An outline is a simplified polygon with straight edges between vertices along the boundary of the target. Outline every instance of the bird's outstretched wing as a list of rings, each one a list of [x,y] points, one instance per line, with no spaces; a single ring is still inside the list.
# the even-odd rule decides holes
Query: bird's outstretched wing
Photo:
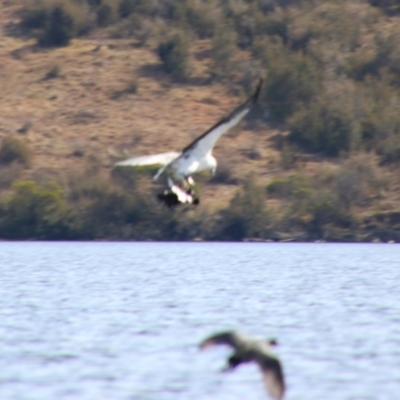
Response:
[[[281,364],[279,360],[273,356],[268,355],[257,357],[257,362],[261,368],[264,385],[268,393],[272,399],[276,400],[280,400],[283,398],[285,390],[284,376]]]
[[[244,339],[244,335],[234,331],[226,331],[228,332],[223,332],[215,334],[203,340],[200,344],[200,349],[205,349],[213,346],[222,344],[231,346],[235,349],[242,345]]]
[[[183,158],[188,152],[192,153],[192,156],[198,159],[202,158],[209,152],[210,152],[219,138],[230,129],[239,123],[245,116],[256,102],[259,96],[263,80],[261,78],[253,95],[247,100],[228,115],[221,120],[183,149],[182,154]]]
[[[181,153],[177,152],[166,152],[164,153],[135,157],[122,161],[116,163],[115,166],[136,166],[157,165],[166,165],[175,159],[180,156]]]

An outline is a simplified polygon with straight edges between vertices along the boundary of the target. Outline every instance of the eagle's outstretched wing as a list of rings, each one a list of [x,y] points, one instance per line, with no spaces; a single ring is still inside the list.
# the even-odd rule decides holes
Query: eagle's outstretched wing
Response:
[[[235,126],[245,117],[257,100],[260,93],[263,80],[261,78],[253,95],[229,114],[218,122],[204,133],[183,149],[181,155],[176,158],[158,172],[154,178],[156,181],[161,175],[166,175],[170,177],[174,180],[182,180],[186,177],[198,172],[211,169],[215,171],[216,161],[211,154],[213,148],[218,139],[231,128]]]
[[[167,165],[182,154],[179,152],[166,152],[157,154],[141,156],[137,157],[133,157],[123,161],[117,162],[114,166],[136,166],[159,165]]]
[[[183,149],[182,156],[185,156],[189,151],[197,158],[202,158],[212,149],[219,138],[230,129],[238,124],[246,115],[257,101],[259,96],[263,80],[261,78],[253,95],[229,114],[218,122],[204,133]]]

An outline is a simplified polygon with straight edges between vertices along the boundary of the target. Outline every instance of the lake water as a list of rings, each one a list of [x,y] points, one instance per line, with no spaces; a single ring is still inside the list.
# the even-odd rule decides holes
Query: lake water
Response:
[[[1,242],[0,247],[0,399],[5,400],[223,400],[266,399],[259,372],[254,365],[243,365],[230,374],[219,373],[230,351],[223,347],[200,352],[196,346],[206,336],[220,330],[239,329],[261,338],[276,337],[281,344],[276,351],[283,363],[288,388],[285,399],[300,400],[383,400],[400,399],[400,245],[392,244],[166,243],[81,243]]]

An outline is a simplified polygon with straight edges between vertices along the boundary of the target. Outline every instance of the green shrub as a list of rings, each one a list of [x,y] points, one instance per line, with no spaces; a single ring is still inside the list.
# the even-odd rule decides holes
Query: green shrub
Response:
[[[33,5],[29,5],[22,9],[21,16],[21,25],[26,28],[32,30],[34,35],[38,40],[38,44],[45,47],[56,47],[67,46],[72,37],[88,31],[92,22],[89,6],[90,2],[85,1],[67,0],[62,1],[58,0],[36,0]]]
[[[308,211],[310,214],[310,218],[306,228],[311,240],[320,239],[329,239],[329,231],[334,227],[350,228],[352,223],[351,217],[347,210],[338,206],[334,199],[331,198],[329,194],[325,195],[319,191],[315,194],[318,195],[313,197],[308,205]]]
[[[188,66],[188,47],[187,43],[182,34],[176,34],[171,37],[159,45],[157,51],[160,58],[162,62],[164,71],[170,75],[174,80],[179,81],[184,81],[188,76],[189,71]]]
[[[119,14],[122,18],[126,18],[132,14],[151,14],[154,8],[154,1],[150,0],[121,0],[119,6]]]
[[[310,188],[299,188],[293,197],[285,215],[281,219],[280,224],[284,231],[291,232],[304,232],[308,240],[329,239],[332,235],[332,231],[343,229],[348,231],[351,227],[353,223],[353,218],[348,208],[341,202],[333,182],[331,184],[322,182],[319,178],[311,182]]]
[[[265,238],[268,230],[268,216],[265,205],[265,198],[264,191],[255,182],[254,176],[248,176],[241,190],[240,189],[231,201],[229,206],[221,211],[216,234],[216,238],[224,240],[241,240],[245,238]]]
[[[267,76],[263,93],[264,100],[267,104],[271,112],[271,117],[279,122],[283,122],[302,106],[311,102],[321,89],[322,83],[322,79],[321,72],[314,61],[311,58],[300,53],[291,53],[281,47],[281,51],[278,53],[274,50],[267,56],[268,60],[267,65]]]
[[[21,24],[24,28],[31,29],[43,29],[48,23],[49,15],[45,7],[36,6],[28,7],[22,10],[21,19]]]
[[[249,48],[252,44],[256,36],[256,19],[257,13],[252,13],[253,9],[249,9],[237,14],[233,17],[234,23],[234,28],[237,35],[237,39],[239,47],[243,49]]]
[[[133,0],[122,0],[119,7],[119,15],[123,18],[125,18],[132,14],[135,9],[135,1]]]
[[[203,39],[213,37],[215,30],[215,19],[213,14],[214,10],[211,3],[203,2],[199,2],[192,4],[190,1],[186,12],[186,16],[189,27],[195,32],[198,38]]]
[[[266,189],[269,196],[282,199],[287,199],[291,200],[298,201],[307,197],[312,193],[311,184],[305,176],[301,174],[294,174],[287,177],[277,178],[273,179],[267,186]]]
[[[87,199],[90,200],[84,211],[83,218],[83,231],[87,237],[96,238],[103,238],[107,237],[112,238],[121,237],[121,234],[127,225],[133,225],[134,230],[136,225],[147,216],[142,212],[146,210],[145,203],[142,203],[140,198],[131,195],[121,190],[114,188],[110,185],[99,185],[92,188],[90,195]]]
[[[289,139],[301,146],[307,151],[314,152],[321,152],[328,156],[337,156],[342,152],[348,152],[356,140],[357,130],[352,119],[351,110],[346,109],[346,107],[334,107],[333,104],[321,102],[311,104],[306,108],[296,113],[290,121],[290,131]]]
[[[110,25],[118,20],[119,14],[120,0],[102,0],[101,4],[96,8],[96,17],[97,23],[100,27],[104,27]]]
[[[212,50],[213,70],[213,74],[219,74],[225,76],[233,70],[232,65],[232,59],[234,52],[236,48],[237,37],[236,33],[229,24],[218,24],[212,41]]]
[[[187,22],[188,0],[174,0],[172,1],[166,1],[164,7],[165,7],[164,11],[164,15],[167,19],[171,20],[171,22],[174,27],[178,27],[182,29],[187,28]]]
[[[18,181],[13,184],[14,193],[5,205],[5,215],[0,220],[0,237],[12,239],[26,239],[30,238],[41,239],[66,239],[72,236],[70,225],[73,219],[72,214],[68,215],[68,211],[66,206],[64,192],[58,184],[52,181],[40,186],[36,181],[27,180],[29,181]]]
[[[382,165],[391,164],[400,165],[400,134],[391,136],[382,142],[380,142],[377,148],[377,152],[381,157],[381,161]]]
[[[400,13],[400,4],[399,0],[369,0],[368,2],[373,6],[377,7],[381,9],[386,13],[389,15],[395,15]]]
[[[396,83],[400,83],[400,71],[399,67],[400,57],[400,47],[398,41],[398,32],[396,32],[386,36],[376,33],[373,37],[373,39],[369,45],[359,49],[350,56],[347,65],[348,74],[356,80],[362,80],[369,76],[373,76],[380,77],[386,74],[392,75],[391,79]]]
[[[400,106],[400,97],[397,89],[384,80],[368,77],[358,89],[356,101],[357,101],[357,116],[360,122],[360,136],[362,146],[369,151],[373,150],[377,152],[382,158],[383,163],[390,163],[395,161],[397,157],[396,154],[398,132],[400,132],[400,115],[398,111]]]
[[[267,186],[267,192],[270,196],[280,198],[287,198],[292,195],[295,188],[293,184],[289,179],[281,178],[277,178],[270,182]]]
[[[17,163],[10,163],[12,164],[3,165],[5,164],[0,165],[0,188],[3,189],[9,189],[15,180],[16,181],[20,177],[23,171],[23,167],[21,164]]]
[[[287,43],[288,41],[289,20],[287,14],[283,12],[267,13],[262,13],[258,12],[255,17],[255,25],[256,32],[259,37],[266,35],[273,37],[277,37],[281,39],[283,43]]]
[[[366,154],[353,157],[340,166],[337,171],[335,181],[335,187],[339,200],[343,203],[345,207],[349,207],[353,205],[364,206],[369,205],[369,199],[378,196],[384,187],[384,184],[376,167],[371,159],[371,155]]]
[[[19,162],[26,167],[30,167],[31,165],[33,155],[31,151],[27,145],[23,141],[11,136],[7,136],[9,137],[4,138],[0,150],[0,164],[9,164],[15,161]]]
[[[97,10],[97,23],[100,27],[104,27],[111,24],[113,22],[114,18],[113,10],[109,4],[101,4]]]

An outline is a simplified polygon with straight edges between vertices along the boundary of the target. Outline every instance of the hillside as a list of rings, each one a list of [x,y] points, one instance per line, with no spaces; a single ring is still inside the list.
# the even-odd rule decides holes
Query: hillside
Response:
[[[145,44],[136,36],[114,38],[108,28],[96,28],[87,34],[74,37],[68,46],[51,48],[38,46],[37,39],[21,26],[21,10],[26,3],[1,0],[0,5],[0,84],[1,92],[0,139],[15,138],[28,146],[32,154],[32,161],[24,167],[18,160],[1,164],[2,215],[7,221],[1,227],[1,237],[28,238],[53,238],[51,233],[36,234],[36,228],[20,234],[7,231],[17,220],[8,221],[15,200],[28,189],[15,188],[15,182],[32,180],[45,187],[49,181],[57,181],[62,194],[58,201],[79,220],[79,211],[91,216],[86,225],[94,224],[94,215],[112,207],[108,204],[100,207],[93,198],[104,195],[100,189],[84,189],[95,182],[103,186],[112,203],[115,195],[124,205],[130,199],[121,197],[123,190],[143,202],[152,191],[148,172],[127,177],[124,171],[121,185],[112,166],[118,160],[131,156],[181,149],[244,99],[256,84],[257,73],[253,73],[244,81],[234,72],[225,79],[211,79],[215,61],[212,57],[214,43],[212,38],[191,38],[189,49],[190,77],[183,82],[176,82],[163,70],[161,61],[157,54],[157,43],[151,40]],[[287,120],[267,118],[268,96],[267,91],[262,101],[246,121],[219,141],[214,153],[219,162],[220,175],[213,184],[205,177],[201,179],[202,204],[195,210],[173,212],[143,208],[142,213],[151,212],[153,224],[160,218],[178,224],[180,232],[168,237],[167,233],[130,234],[137,221],[148,229],[149,221],[132,215],[140,211],[126,211],[130,216],[120,216],[119,228],[103,220],[98,235],[86,229],[63,228],[54,238],[139,238],[188,239],[193,237],[239,239],[245,237],[278,240],[400,240],[397,230],[397,216],[400,212],[400,180],[397,162],[384,163],[379,153],[360,147],[332,154],[323,150],[312,151],[286,140],[297,115]],[[227,232],[235,227],[235,220],[248,211],[263,214],[259,220],[269,226],[252,228],[253,221],[241,221],[243,234],[229,236]],[[252,197],[261,199],[254,210],[246,210],[249,201],[241,190],[244,185],[257,193]],[[236,50],[234,56],[243,69],[243,63],[251,62],[251,52],[242,47]],[[382,28],[389,29],[399,21],[397,16],[381,14]],[[187,217],[194,226],[201,221],[208,226],[193,233],[183,220]],[[226,224],[223,233],[215,233],[215,224]],[[33,219],[43,218],[47,204]],[[64,219],[57,214],[57,223]]]
[[[173,85],[158,69],[160,62],[151,49],[137,47],[134,39],[75,38],[69,46],[50,50],[42,50],[35,47],[35,40],[5,35],[9,23],[18,10],[18,6],[2,1],[1,6],[1,29],[3,36],[0,49],[2,86],[0,126],[0,137],[17,133],[25,124],[29,124],[29,130],[19,136],[29,144],[34,153],[33,168],[23,173],[36,178],[59,177],[65,174],[82,173],[90,162],[101,168],[103,174],[108,174],[115,161],[129,156],[181,149],[244,99],[233,96],[229,93],[229,85]],[[242,175],[272,160],[274,154],[267,142],[272,132],[264,127],[255,131],[248,131],[243,125],[236,132],[218,143],[215,152],[222,164],[226,158],[235,172]],[[200,79],[202,70],[209,60],[195,60],[210,47],[209,41],[199,41],[191,52]],[[245,154],[256,142],[260,150],[267,156],[265,160],[250,160]],[[206,196],[219,198],[229,193],[226,203],[233,189],[217,186]],[[59,75],[52,79],[46,79],[46,75],[55,67],[59,67]],[[131,95],[128,88],[134,81],[138,87],[137,92]]]

